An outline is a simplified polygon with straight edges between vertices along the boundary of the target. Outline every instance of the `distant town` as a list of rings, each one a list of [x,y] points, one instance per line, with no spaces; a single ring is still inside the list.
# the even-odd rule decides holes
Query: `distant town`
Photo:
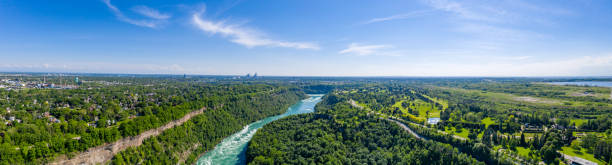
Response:
[[[52,89],[74,89],[79,87],[83,83],[80,81],[78,76],[64,77],[60,74],[61,75],[54,75],[54,81],[47,81],[47,76],[42,76],[42,81],[39,76],[34,78],[29,75],[17,74],[15,75],[4,75],[0,80],[0,89],[12,90],[25,89],[29,89],[33,88],[38,89],[43,89],[47,88]]]

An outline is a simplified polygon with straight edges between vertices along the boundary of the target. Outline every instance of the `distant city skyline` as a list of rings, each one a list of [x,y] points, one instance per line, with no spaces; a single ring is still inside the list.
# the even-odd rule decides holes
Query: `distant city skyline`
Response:
[[[612,5],[612,1],[537,1],[515,0],[489,1],[463,0],[458,1],[436,0],[392,1],[327,1],[323,0],[305,1],[256,1],[250,0],[212,1],[185,0],[180,2],[159,0],[145,1],[95,0],[91,1],[35,1],[3,0],[0,4],[0,72],[55,72],[90,73],[205,75],[244,75],[257,73],[264,76],[409,76],[429,77],[450,76],[612,76]]]

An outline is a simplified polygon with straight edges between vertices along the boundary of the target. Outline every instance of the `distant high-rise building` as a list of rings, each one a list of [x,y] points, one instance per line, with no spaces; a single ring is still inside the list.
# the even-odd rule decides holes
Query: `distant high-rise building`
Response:
[[[257,78],[257,72],[255,73],[254,74],[253,78]]]
[[[247,73],[246,78],[250,78],[250,73]]]

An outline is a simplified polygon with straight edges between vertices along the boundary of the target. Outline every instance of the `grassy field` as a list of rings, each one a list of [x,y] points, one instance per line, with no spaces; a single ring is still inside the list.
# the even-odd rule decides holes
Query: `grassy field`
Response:
[[[610,97],[610,88],[602,87],[589,87],[583,86],[563,85],[557,85],[545,83],[534,83],[537,84],[542,84],[555,86],[560,91],[566,93],[566,96],[575,97],[586,97],[588,96],[593,97],[602,98],[606,99]]]
[[[461,129],[461,132],[457,132],[457,129],[454,127],[448,127],[443,131],[448,133],[450,134],[459,135],[457,136],[463,137],[467,139],[468,139],[469,130],[468,130],[464,128]]]
[[[495,121],[493,121],[491,117],[487,117],[483,119],[482,118],[481,123],[482,123],[486,125],[487,128],[488,126],[495,123]]]
[[[597,103],[582,101],[571,101],[559,99],[549,98],[530,96],[522,96],[506,93],[501,93],[485,91],[455,88],[443,87],[439,87],[447,90],[451,90],[457,92],[462,92],[474,94],[479,95],[485,97],[490,100],[495,102],[516,103],[521,103],[539,105],[554,105],[577,106],[592,106],[596,105],[601,106],[607,106],[612,107],[612,104],[602,103]]]
[[[441,109],[445,109],[448,108],[448,102],[444,100],[439,99],[434,97],[426,96],[428,95],[422,95],[425,97],[432,100],[437,103],[441,104],[444,107]]]
[[[588,122],[587,121],[586,119],[571,119],[570,123],[575,123],[576,128],[577,127],[583,124],[584,123]]]
[[[404,100],[396,102],[392,107],[398,107],[403,113],[408,114],[409,113],[408,108],[412,109],[418,111],[418,118],[425,120],[428,118],[436,117],[440,117],[440,112],[441,110],[434,108],[432,108],[432,104],[419,99],[416,100],[408,103],[412,104],[407,108],[402,107],[402,103],[405,102],[409,102],[407,101],[409,100]]]
[[[580,151],[574,149],[570,147],[562,147],[562,148],[561,152],[568,155],[573,156],[579,157],[584,159],[592,161],[601,165],[604,165],[604,162],[600,161],[600,160],[595,158],[593,154],[587,153],[586,149],[582,148],[581,149]]]
[[[432,108],[432,104],[426,102],[421,100],[417,100],[415,101],[416,106],[412,109],[414,109],[418,110],[420,118],[421,117],[425,117],[423,118],[430,117],[440,117],[440,110],[438,110],[434,108]]]
[[[531,151],[529,148],[521,147],[516,147],[516,152],[520,155],[526,157],[530,157],[529,154],[530,150]]]

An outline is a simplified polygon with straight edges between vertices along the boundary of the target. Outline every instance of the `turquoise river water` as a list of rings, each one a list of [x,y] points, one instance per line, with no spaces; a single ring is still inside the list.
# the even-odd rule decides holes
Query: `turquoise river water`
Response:
[[[213,150],[209,151],[204,155],[198,159],[197,164],[200,165],[223,165],[246,164],[246,156],[245,154],[247,145],[250,140],[258,129],[262,127],[266,124],[284,117],[291,115],[314,112],[314,108],[317,103],[320,102],[323,95],[319,94],[311,94],[309,98],[302,100],[288,108],[288,110],[283,114],[266,118],[252,123],[246,126],[240,131],[222,140]]]

